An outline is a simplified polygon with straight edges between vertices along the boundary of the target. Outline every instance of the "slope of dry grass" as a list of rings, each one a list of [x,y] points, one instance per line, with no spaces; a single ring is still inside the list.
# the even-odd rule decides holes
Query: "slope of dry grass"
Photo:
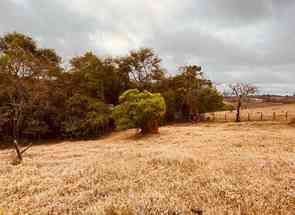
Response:
[[[104,139],[95,141],[65,142],[61,144],[33,147],[28,153],[23,164],[17,167],[10,165],[10,150],[0,151],[0,207],[8,214],[84,214],[88,215],[101,214],[113,215],[150,214],[197,214],[197,210],[202,210],[206,215],[227,214],[295,214],[295,128],[284,124],[265,123],[245,123],[237,124],[231,123],[169,126],[161,128],[161,134],[144,138],[133,138],[134,130],[114,134]]]

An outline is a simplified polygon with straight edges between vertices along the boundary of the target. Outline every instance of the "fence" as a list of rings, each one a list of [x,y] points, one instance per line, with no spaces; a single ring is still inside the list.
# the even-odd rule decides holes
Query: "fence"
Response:
[[[250,112],[243,110],[240,114],[240,120],[243,121],[290,121],[290,120],[295,118],[295,112],[286,111],[268,112]],[[207,113],[206,116],[207,121],[226,122],[231,122],[236,120],[236,111],[231,111],[233,112],[221,112]]]

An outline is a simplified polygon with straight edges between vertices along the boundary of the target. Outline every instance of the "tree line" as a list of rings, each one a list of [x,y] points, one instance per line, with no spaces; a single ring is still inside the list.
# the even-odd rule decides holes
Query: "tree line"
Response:
[[[222,95],[218,92],[210,80],[205,78],[201,67],[196,65],[183,65],[177,74],[171,75],[163,68],[161,59],[152,49],[143,48],[129,52],[126,56],[114,57],[99,57],[91,52],[72,58],[67,69],[62,66],[62,58],[52,49],[41,48],[31,37],[13,31],[0,37],[0,142],[6,142],[22,139],[31,140],[53,138],[89,138],[96,137],[117,128],[139,127],[140,121],[150,116],[159,118],[158,123],[165,123],[179,121],[199,120],[203,113],[222,109],[224,107]],[[131,101],[138,106],[136,102],[143,101],[136,109],[126,101]],[[157,112],[151,115],[143,113],[146,111]]]

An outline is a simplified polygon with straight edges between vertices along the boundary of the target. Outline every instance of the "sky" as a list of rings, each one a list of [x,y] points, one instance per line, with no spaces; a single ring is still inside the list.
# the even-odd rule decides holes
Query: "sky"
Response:
[[[202,66],[205,76],[213,81],[221,90],[230,83],[241,82],[250,83],[258,86],[261,93],[282,94],[295,94],[295,0],[170,0],[49,0],[0,0],[0,35],[15,31],[31,36],[43,47],[56,49],[57,53],[64,58],[65,63],[72,57],[83,54],[87,51],[92,51],[99,56],[119,56],[127,54],[131,50],[143,47],[153,48],[158,55],[163,59],[163,65],[169,73],[175,74],[181,65],[190,64],[196,64]]]

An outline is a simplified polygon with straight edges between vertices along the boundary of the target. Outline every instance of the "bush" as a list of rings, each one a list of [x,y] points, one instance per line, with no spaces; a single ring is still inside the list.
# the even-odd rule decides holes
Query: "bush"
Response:
[[[295,118],[292,118],[289,124],[295,126]]]
[[[85,138],[94,137],[104,133],[108,127],[109,121],[111,114],[109,109],[106,104],[97,99],[95,99],[85,96],[80,95],[76,95],[67,100],[66,105],[65,121],[62,123],[63,127],[63,132],[64,136],[72,138],[79,138],[83,137]]]
[[[136,89],[128,90],[121,95],[119,99],[119,105],[114,108],[113,112],[113,116],[116,122],[117,128],[119,129],[136,128],[140,128],[142,134],[151,133],[158,133],[158,126],[161,118],[165,115],[166,107],[165,101],[161,94],[155,93],[154,94],[147,91],[140,92],[140,91]]]
[[[200,113],[213,112],[218,110],[222,110],[223,106],[224,106],[223,101],[223,97],[215,88],[211,88],[208,87],[201,89],[199,95],[199,111]]]

